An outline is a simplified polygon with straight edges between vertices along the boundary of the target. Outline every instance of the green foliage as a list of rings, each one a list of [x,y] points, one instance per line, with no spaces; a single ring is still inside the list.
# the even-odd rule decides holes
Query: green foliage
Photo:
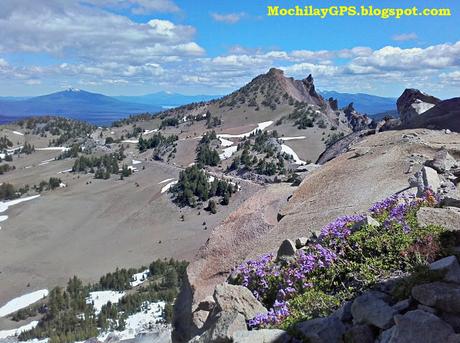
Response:
[[[157,148],[163,146],[169,146],[173,144],[174,142],[178,140],[178,137],[174,135],[166,136],[168,137],[165,136],[160,133],[156,133],[149,138],[145,139],[141,136],[138,143],[138,148],[140,152],[143,152],[149,149]]]
[[[235,191],[233,187],[229,182],[215,178],[213,182],[209,182],[206,173],[197,166],[189,167],[180,173],[178,183],[172,187],[169,192],[173,193],[174,201],[181,206],[186,206],[195,207],[198,202],[206,201],[215,196],[223,197],[226,193],[229,198],[234,191]]]
[[[215,149],[209,148],[211,147],[207,144],[200,144],[198,148],[196,149],[198,150],[196,160],[197,164],[201,167],[206,165],[211,166],[217,166],[220,161],[220,158],[218,153]]]
[[[308,289],[306,292],[296,297],[289,302],[290,315],[282,324],[280,328],[287,330],[292,330],[293,326],[298,323],[304,321],[320,317],[324,317],[330,314],[334,310],[341,306],[341,298],[326,293],[318,289]]]
[[[430,270],[427,265],[416,265],[413,270],[413,271],[409,276],[404,278],[399,281],[394,289],[393,288],[392,294],[396,300],[401,300],[406,299],[410,297],[412,288],[417,285],[438,281],[440,281],[443,277],[444,271],[436,271]]]
[[[19,196],[15,188],[12,184],[7,183],[4,183],[0,184],[0,199],[3,200],[12,200],[18,198]]]
[[[111,154],[106,154],[100,157],[96,156],[81,156],[77,158],[72,169],[73,172],[93,172],[96,168],[95,174],[95,178],[100,179],[108,179],[110,176],[110,174],[119,174],[119,167],[118,162],[123,159],[121,153],[113,153]]]
[[[15,168],[15,166],[11,166],[8,164],[4,164],[0,165],[0,175],[1,175],[11,170],[14,170]]]
[[[9,148],[13,146],[13,142],[10,140],[5,136],[4,137],[0,137],[0,151],[2,151]]]
[[[145,270],[145,266],[138,269],[117,269],[114,273],[110,273],[103,276],[98,284],[92,286],[83,284],[81,280],[76,277],[70,279],[65,290],[59,287],[53,289],[46,300],[46,306],[30,307],[15,313],[13,317],[19,320],[25,319],[35,315],[39,311],[44,313],[42,318],[34,329],[21,333],[18,340],[27,340],[35,338],[50,338],[50,343],[68,343],[85,340],[99,335],[100,331],[109,330],[124,330],[128,316],[146,309],[149,302],[166,301],[164,317],[167,322],[172,320],[172,303],[177,296],[184,277],[187,265],[187,261],[165,260],[153,261],[149,269],[150,273],[148,281],[136,290],[128,293],[116,304],[108,303],[102,307],[101,311],[96,317],[93,305],[86,300],[90,291],[110,289],[115,290],[125,290],[131,288],[129,284],[133,274]]]
[[[160,129],[162,129],[166,127],[173,126],[178,126],[179,124],[179,119],[174,117],[166,118],[162,120],[160,125]]]
[[[25,142],[21,150],[21,153],[28,155],[34,152],[35,151],[35,147],[29,143],[27,142]]]

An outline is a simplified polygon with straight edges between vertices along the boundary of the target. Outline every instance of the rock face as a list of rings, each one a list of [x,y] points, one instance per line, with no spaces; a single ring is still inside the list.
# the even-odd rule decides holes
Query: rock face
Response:
[[[214,298],[219,312],[235,312],[241,314],[247,320],[251,319],[258,314],[267,312],[267,310],[253,295],[248,288],[241,286],[231,285],[224,283],[216,286],[214,294]]]
[[[370,118],[366,115],[361,114],[356,111],[353,106],[353,103],[350,103],[348,106],[343,109],[345,115],[348,120],[349,124],[353,130],[354,131],[359,131],[369,129],[372,122],[372,119]]]
[[[234,333],[233,338],[233,342],[236,343],[287,343],[291,342],[291,338],[285,331],[281,330],[271,329],[272,330],[264,329],[259,330],[251,331],[238,331]]]
[[[382,329],[387,329],[392,325],[394,313],[398,313],[394,309],[383,300],[384,294],[377,292],[367,292],[361,296],[357,297],[353,303],[351,308],[351,312],[354,320],[357,324],[369,324]]]
[[[401,121],[403,125],[409,125],[416,118],[438,104],[441,100],[435,97],[426,94],[416,89],[406,89],[398,99],[397,102],[397,109],[400,115]]]
[[[446,342],[450,335],[454,334],[454,331],[451,326],[446,323],[436,316],[427,312],[419,310],[415,310],[409,312],[402,316],[396,316],[395,321],[396,325],[388,342],[391,343],[416,342],[436,343],[441,342]]]
[[[420,224],[424,226],[429,225],[440,225],[447,229],[447,230],[454,231],[460,230],[460,209],[452,207],[453,208],[421,208],[417,214],[417,218]]]
[[[438,308],[439,310],[452,313],[460,313],[460,288],[458,285],[444,282],[436,282],[432,283],[424,284],[416,286],[412,289],[412,295],[416,300],[425,305]]]
[[[254,196],[233,213],[214,231],[206,245],[199,253],[196,260],[188,267],[186,284],[176,305],[177,314],[175,318],[176,327],[186,334],[192,333],[192,337],[207,330],[202,321],[198,323],[193,323],[193,314],[202,318],[206,316],[198,306],[205,298],[213,294],[215,286],[224,281],[235,266],[247,259],[257,257],[268,252],[276,253],[283,240],[289,239],[294,242],[298,237],[308,237],[339,216],[365,212],[372,204],[383,198],[408,188],[408,169],[413,167],[414,173],[422,169],[426,160],[433,160],[443,146],[455,160],[460,158],[460,135],[422,129],[403,131],[389,131],[359,138],[355,143],[347,147],[347,151],[308,174],[297,189],[283,184],[270,186]]]
[[[342,337],[345,332],[345,326],[337,317],[331,316],[332,317],[319,318],[300,323],[296,327],[296,329],[303,334],[306,339],[312,342],[319,343],[338,343],[343,342],[343,337]]]

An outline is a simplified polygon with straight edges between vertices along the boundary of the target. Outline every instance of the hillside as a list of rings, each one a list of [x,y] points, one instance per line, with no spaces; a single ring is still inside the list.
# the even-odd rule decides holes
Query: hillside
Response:
[[[459,160],[460,154],[460,136],[456,134],[447,134],[442,131],[416,130],[412,131],[391,131],[365,137],[351,146],[347,152],[339,156],[307,175],[298,188],[264,190],[256,194],[231,215],[232,219],[224,223],[214,230],[210,239],[197,256],[196,261],[192,262],[187,271],[189,287],[184,288],[177,307],[177,336],[179,341],[184,333],[194,335],[202,329],[208,314],[204,308],[205,298],[212,294],[216,285],[226,280],[232,269],[246,259],[254,258],[270,252],[275,253],[285,239],[290,239],[294,242],[298,237],[308,237],[313,233],[319,234],[321,228],[338,217],[365,212],[373,203],[393,194],[406,191],[417,192],[407,180],[419,171],[427,160],[431,160],[440,149],[444,148]],[[268,208],[270,215],[260,210]],[[180,308],[190,309],[185,311]]]

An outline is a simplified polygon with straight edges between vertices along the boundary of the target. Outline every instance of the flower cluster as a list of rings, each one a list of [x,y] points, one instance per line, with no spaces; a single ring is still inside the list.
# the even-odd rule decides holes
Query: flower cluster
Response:
[[[317,240],[298,250],[292,258],[282,262],[276,260],[273,254],[265,255],[257,259],[246,261],[236,269],[238,283],[250,289],[258,300],[272,308],[266,313],[260,314],[249,321],[249,328],[260,328],[278,324],[290,316],[289,305],[290,300],[317,286],[318,275],[322,275],[322,269],[329,268],[340,259],[347,259],[343,254],[349,242],[349,238],[366,216],[362,215],[341,216],[323,228]],[[386,230],[391,227],[397,227],[401,234],[408,234],[411,230],[409,215],[422,206],[435,206],[440,202],[434,192],[429,189],[420,197],[403,194],[394,195],[373,205],[369,210],[372,216],[384,225],[380,228]],[[413,247],[419,250],[424,249],[426,244]]]

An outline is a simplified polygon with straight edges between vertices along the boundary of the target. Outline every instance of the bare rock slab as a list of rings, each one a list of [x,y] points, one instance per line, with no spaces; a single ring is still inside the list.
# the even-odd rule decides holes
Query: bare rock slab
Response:
[[[439,208],[421,207],[417,214],[417,220],[421,226],[435,225],[439,225],[445,228],[450,231],[455,231],[460,230],[460,210],[453,208]]]
[[[355,299],[352,305],[351,310],[354,322],[358,324],[369,324],[382,329],[387,329],[393,324],[393,316],[398,312],[384,301],[378,292],[367,292]]]
[[[434,307],[439,310],[452,313],[460,313],[460,289],[459,285],[450,283],[440,282],[429,283],[415,286],[412,290],[412,297],[422,304],[432,307]]]
[[[291,342],[291,338],[285,331],[276,329],[260,329],[262,330],[246,331],[237,331],[233,336],[233,342],[236,343],[287,343]]]
[[[335,316],[331,316],[324,318],[318,318],[300,323],[296,325],[296,329],[308,340],[311,342],[320,343],[343,343],[343,336],[345,332],[345,327],[343,323]]]
[[[236,312],[242,314],[245,319],[248,320],[253,318],[258,314],[267,312],[267,310],[254,296],[248,288],[241,286],[232,285],[225,283],[223,283],[216,286],[214,294],[214,298],[218,311],[231,312]]]
[[[444,272],[444,280],[448,282],[460,283],[460,266],[456,257],[454,256],[449,256],[434,262],[430,265],[430,269],[434,271],[439,271]]]
[[[446,342],[450,335],[454,334],[453,328],[438,317],[430,313],[419,310],[415,310],[406,313],[405,315],[401,315],[395,316],[395,321],[396,325],[392,331],[391,337],[388,342],[391,343],[422,342],[427,343],[433,343]]]

